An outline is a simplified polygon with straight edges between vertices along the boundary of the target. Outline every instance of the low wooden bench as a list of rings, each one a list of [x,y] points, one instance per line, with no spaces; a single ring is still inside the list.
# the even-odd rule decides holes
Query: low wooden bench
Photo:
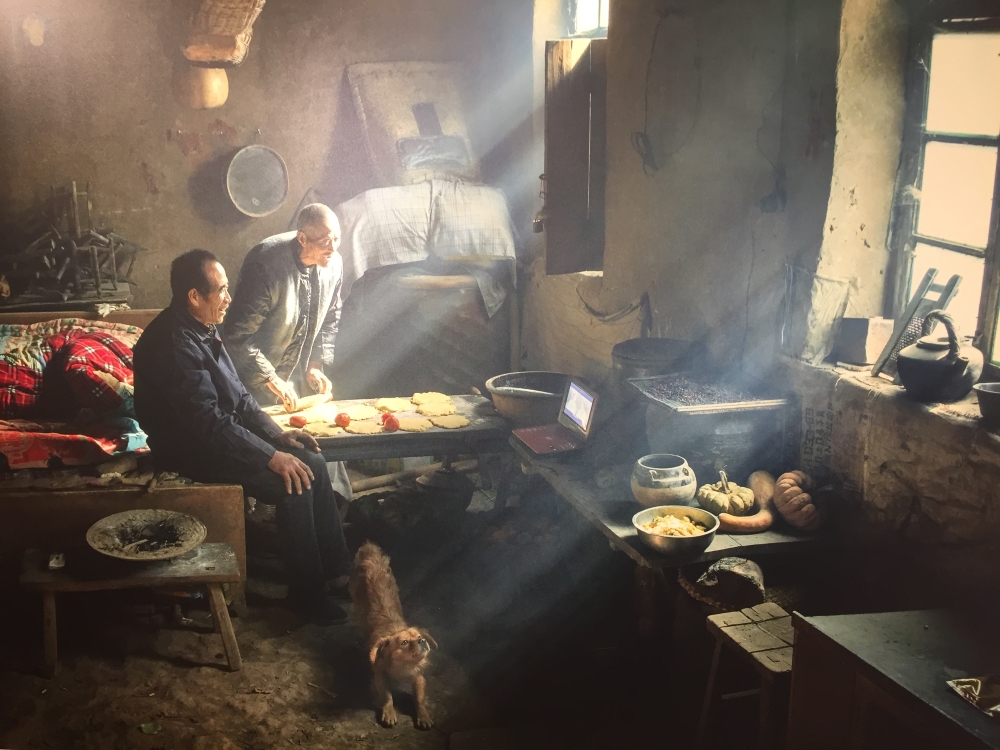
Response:
[[[767,602],[751,608],[707,616],[708,631],[717,638],[698,730],[698,746],[704,746],[712,705],[717,696],[716,679],[723,647],[734,653],[757,672],[760,677],[759,699],[760,703],[759,743],[762,748],[774,748],[776,741],[775,707],[779,702],[777,692],[787,693],[791,678],[794,633],[791,616],[776,604]]]
[[[210,605],[217,632],[221,634],[229,668],[236,672],[243,664],[221,585],[225,583],[235,584],[241,581],[240,569],[232,546],[224,543],[204,543],[183,556],[164,561],[141,563],[115,560],[93,553],[89,555],[67,556],[66,567],[53,570],[48,569],[48,555],[38,550],[28,549],[24,556],[24,571],[19,581],[26,588],[40,592],[43,600],[43,627],[45,659],[49,676],[54,677],[58,671],[56,604],[55,595],[60,592],[76,592],[203,585],[207,587]]]

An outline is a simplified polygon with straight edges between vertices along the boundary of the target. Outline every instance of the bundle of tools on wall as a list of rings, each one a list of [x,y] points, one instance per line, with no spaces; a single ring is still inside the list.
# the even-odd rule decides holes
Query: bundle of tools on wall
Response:
[[[69,188],[52,188],[48,199],[13,234],[21,238],[0,255],[0,310],[59,309],[79,308],[81,303],[114,305],[126,303],[131,299],[130,277],[136,254],[144,248],[105,227],[95,228],[91,222],[89,185],[81,192],[74,181]]]

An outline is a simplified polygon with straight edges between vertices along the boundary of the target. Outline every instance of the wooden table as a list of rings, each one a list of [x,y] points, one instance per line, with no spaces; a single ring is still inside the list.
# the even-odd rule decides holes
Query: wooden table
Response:
[[[43,600],[43,623],[45,658],[49,676],[56,676],[58,669],[56,606],[55,595],[59,592],[76,592],[203,585],[208,588],[209,600],[217,632],[221,634],[228,663],[232,671],[240,670],[242,663],[238,646],[221,587],[221,583],[238,583],[241,579],[240,569],[232,545],[220,543],[205,543],[183,556],[163,561],[144,563],[115,560],[89,550],[68,556],[64,569],[48,570],[48,555],[38,550],[28,550],[24,557],[24,571],[20,580],[24,587],[41,592]]]
[[[787,750],[845,750],[867,748],[919,750],[938,748],[958,750],[990,748],[1000,750],[1000,723],[965,701],[946,684],[946,680],[1000,672],[1000,645],[996,637],[996,624],[945,610],[934,610],[817,617],[793,616],[795,639]]]
[[[327,437],[318,437],[317,441],[327,462],[357,459],[375,459],[420,456],[497,453],[509,451],[510,426],[496,412],[489,400],[480,396],[458,395],[451,397],[457,413],[469,419],[470,425],[459,429],[448,429],[433,427],[424,432],[385,432],[373,435],[360,435],[345,433]],[[339,406],[374,404],[374,400],[336,401]]]
[[[641,566],[652,568],[674,568],[694,563],[715,561],[724,557],[756,555],[810,549],[823,539],[825,535],[801,532],[785,526],[754,534],[729,534],[717,533],[710,546],[697,558],[669,556],[648,548],[640,539],[631,521],[632,517],[642,509],[632,496],[627,484],[601,489],[593,480],[597,467],[529,457],[515,445],[515,450],[531,471],[539,474],[573,507],[606,536],[614,547],[626,554]],[[631,467],[618,467],[615,476],[628,476]]]

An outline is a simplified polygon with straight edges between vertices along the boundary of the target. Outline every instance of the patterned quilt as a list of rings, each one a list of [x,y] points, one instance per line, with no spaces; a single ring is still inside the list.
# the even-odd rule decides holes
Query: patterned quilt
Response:
[[[65,318],[29,325],[0,324],[0,362],[12,366],[26,367],[41,373],[56,351],[75,337],[89,333],[106,333],[132,349],[142,332],[140,327],[100,321],[72,318]]]
[[[132,392],[132,349],[142,332],[141,328],[102,321],[66,318],[30,325],[0,325],[0,453],[11,470],[47,467],[53,458],[65,465],[80,465],[101,462],[114,453],[145,449],[145,437],[131,414]],[[42,408],[43,380],[46,388],[46,412],[54,410],[70,419],[83,407],[93,413],[87,427],[72,427],[64,423],[36,423],[14,417],[34,417]]]

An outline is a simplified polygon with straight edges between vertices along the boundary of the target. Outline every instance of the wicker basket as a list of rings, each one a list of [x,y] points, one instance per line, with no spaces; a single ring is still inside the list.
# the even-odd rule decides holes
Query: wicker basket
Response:
[[[221,67],[237,66],[245,58],[252,34],[252,26],[262,10],[266,0],[200,0],[191,20],[188,36],[182,48],[184,56],[193,64]]]

